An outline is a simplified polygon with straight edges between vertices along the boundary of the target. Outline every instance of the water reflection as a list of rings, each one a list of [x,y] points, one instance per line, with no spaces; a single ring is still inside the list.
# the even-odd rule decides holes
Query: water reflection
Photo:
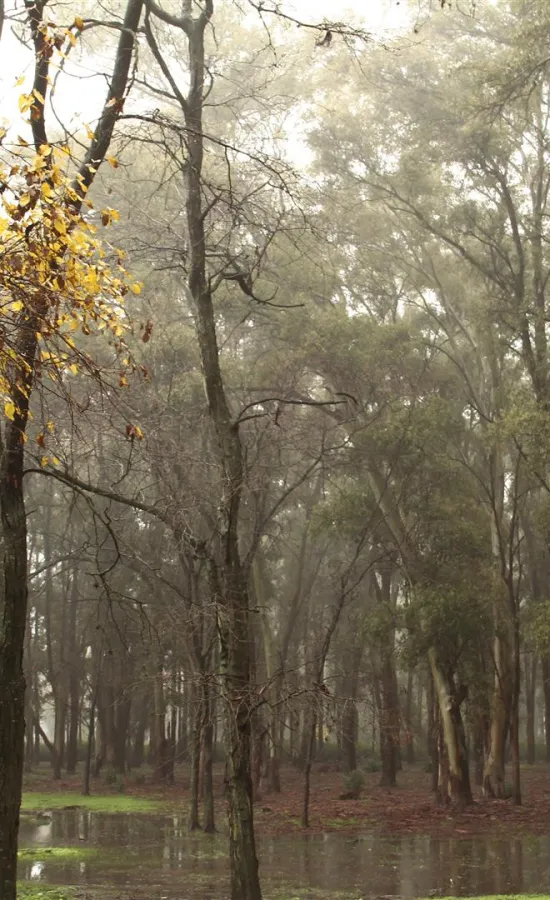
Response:
[[[341,834],[295,835],[290,838],[278,837],[260,839],[259,849],[263,876],[271,891],[290,887],[315,891],[346,891],[359,897],[380,896],[418,897],[547,892],[550,888],[550,836],[520,837],[435,838],[430,836],[390,837],[374,834],[351,838]],[[39,862],[23,859],[20,868],[21,878],[35,878],[52,883],[150,885],[160,886],[167,895],[185,885],[188,896],[201,900],[220,895],[219,887],[227,872],[226,837],[222,836],[188,835],[185,817],[110,815],[81,810],[53,811],[50,823],[22,823],[21,845],[39,847],[69,845],[98,848],[98,854],[85,859]]]

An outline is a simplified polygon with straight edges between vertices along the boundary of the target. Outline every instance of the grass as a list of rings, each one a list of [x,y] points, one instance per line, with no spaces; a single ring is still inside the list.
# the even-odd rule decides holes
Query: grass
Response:
[[[73,889],[69,888],[62,888],[58,887],[52,888],[20,881],[17,888],[18,900],[73,900],[74,894]]]
[[[98,853],[98,849],[92,847],[74,846],[65,846],[63,847],[35,847],[20,849],[18,853],[19,859],[37,861],[55,860],[62,861],[75,859],[80,860],[94,855]]]
[[[349,817],[332,818],[321,819],[323,826],[336,829],[340,828],[344,828],[352,826],[357,826],[361,824],[361,819],[351,816]]]
[[[71,807],[76,807],[97,812],[114,813],[148,813],[161,812],[167,805],[161,801],[118,794],[94,795],[88,797],[74,793],[24,792],[21,810],[34,812]]]

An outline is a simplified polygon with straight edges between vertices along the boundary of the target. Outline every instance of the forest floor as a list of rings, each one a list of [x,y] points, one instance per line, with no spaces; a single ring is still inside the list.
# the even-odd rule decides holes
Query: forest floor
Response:
[[[379,787],[380,773],[367,773],[365,791],[359,800],[340,800],[344,778],[334,767],[317,765],[312,772],[310,811],[310,832],[342,831],[353,834],[374,830],[383,834],[424,834],[461,837],[505,833],[544,834],[550,830],[550,765],[539,764],[522,769],[523,806],[518,807],[507,801],[484,800],[476,787],[475,804],[462,812],[436,805],[430,789],[431,777],[419,766],[412,766],[398,774],[398,787],[391,789]],[[188,776],[186,766],[176,770],[176,783],[168,788],[150,783],[146,769],[131,773],[116,785],[108,787],[101,778],[92,784],[92,798],[83,798],[80,793],[80,779],[78,775],[52,782],[49,767],[44,765],[25,776],[23,807],[28,811],[64,806],[88,806],[98,811],[164,812],[185,811],[188,797]],[[259,834],[280,835],[301,831],[300,821],[303,787],[302,774],[289,765],[281,773],[282,790],[281,794],[265,793],[255,801],[255,820]],[[223,797],[223,766],[215,765],[215,780],[218,820],[224,820],[225,804]]]

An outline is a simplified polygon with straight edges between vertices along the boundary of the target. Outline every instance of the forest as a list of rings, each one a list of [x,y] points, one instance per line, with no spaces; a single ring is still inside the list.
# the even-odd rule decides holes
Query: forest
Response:
[[[550,4],[544,0],[358,0],[349,7],[297,0],[0,0],[0,900],[184,900],[357,900],[361,897],[550,895],[550,256]]]

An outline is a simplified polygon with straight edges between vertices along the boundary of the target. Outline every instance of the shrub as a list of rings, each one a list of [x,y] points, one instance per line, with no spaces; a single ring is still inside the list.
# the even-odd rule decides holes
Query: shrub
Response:
[[[343,783],[344,791],[340,798],[341,799],[359,799],[365,787],[365,777],[362,771],[358,770],[354,770],[344,776]]]

